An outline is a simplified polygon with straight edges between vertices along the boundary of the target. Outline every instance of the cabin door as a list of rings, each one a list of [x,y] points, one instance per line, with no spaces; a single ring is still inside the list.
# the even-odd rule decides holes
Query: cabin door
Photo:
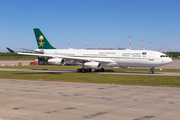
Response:
[[[149,59],[147,61],[148,64],[153,64],[154,60],[154,53],[150,53],[149,55]]]
[[[149,56],[149,58],[154,58],[154,53],[150,53]]]

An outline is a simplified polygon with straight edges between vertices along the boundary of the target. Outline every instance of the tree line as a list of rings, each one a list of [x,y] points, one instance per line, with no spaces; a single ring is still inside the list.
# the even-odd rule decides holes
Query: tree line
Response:
[[[180,52],[166,52],[165,54],[169,56],[170,57],[174,58],[178,58],[180,56]]]

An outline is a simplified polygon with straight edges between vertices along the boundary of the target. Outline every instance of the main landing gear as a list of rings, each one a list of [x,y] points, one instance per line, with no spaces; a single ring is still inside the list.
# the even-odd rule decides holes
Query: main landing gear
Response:
[[[82,68],[78,69],[77,68],[77,72],[81,72],[84,73],[88,72],[92,72],[92,69],[90,68],[85,69],[84,65],[84,61],[82,64]],[[104,68],[99,68],[101,69],[94,69],[96,73],[97,72],[104,72]]]
[[[149,73],[152,74],[154,73],[154,67],[151,67]]]
[[[85,69],[84,66],[84,61],[82,64],[82,68],[81,69],[77,69],[77,72],[81,72],[86,73],[87,72],[91,72],[93,70],[91,68]]]
[[[90,72],[93,70],[90,68],[86,69],[82,68],[81,69],[77,69],[77,72],[84,72],[82,73]]]
[[[77,69],[77,72],[81,72],[84,73],[88,72],[92,72],[92,69],[90,68],[85,69],[81,68],[82,69]],[[104,68],[100,68],[102,69],[95,69],[95,72],[104,72]]]

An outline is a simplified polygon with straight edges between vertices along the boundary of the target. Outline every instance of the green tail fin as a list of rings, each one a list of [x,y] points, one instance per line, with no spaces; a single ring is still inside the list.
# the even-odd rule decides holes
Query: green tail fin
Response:
[[[37,43],[39,49],[57,49],[53,47],[48,41],[45,37],[40,30],[41,29],[35,28],[34,27],[34,31]]]

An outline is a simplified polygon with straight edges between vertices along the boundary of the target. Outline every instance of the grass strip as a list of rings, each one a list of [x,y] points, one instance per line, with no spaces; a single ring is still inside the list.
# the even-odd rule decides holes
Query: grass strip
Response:
[[[36,72],[29,72],[11,71],[0,71],[0,78],[11,79],[17,79],[34,80],[53,81],[75,82],[88,83],[94,83],[113,84],[130,85],[134,85],[153,86],[157,86],[176,87],[180,87],[180,77],[176,76],[155,76],[147,75],[149,76],[139,75],[111,75],[103,74],[79,73],[54,73]]]
[[[77,70],[77,69],[82,67],[80,66],[56,66],[44,65],[40,65],[38,66],[0,66],[0,68],[9,68],[14,69],[12,68],[17,69],[40,69],[55,70]],[[132,72],[130,71],[135,72],[148,72],[151,70],[148,68],[105,68],[105,71],[109,71],[111,72],[115,71],[120,72]],[[162,71],[159,69],[154,69],[154,72],[180,72],[180,69],[163,69]]]

